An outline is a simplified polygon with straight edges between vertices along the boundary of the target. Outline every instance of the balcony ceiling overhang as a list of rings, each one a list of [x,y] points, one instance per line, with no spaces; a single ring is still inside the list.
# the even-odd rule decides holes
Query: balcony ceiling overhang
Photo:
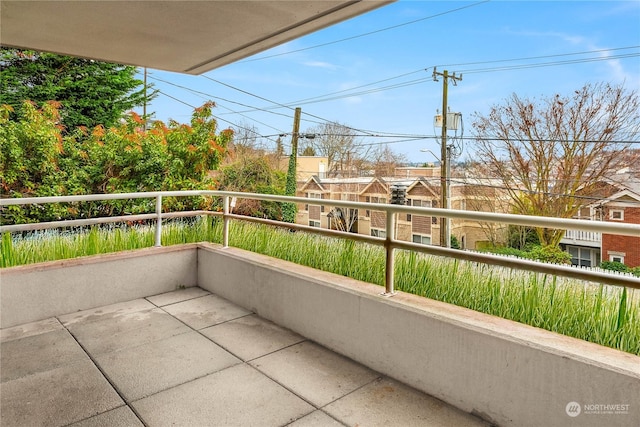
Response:
[[[172,0],[162,1],[110,1],[100,0],[78,1],[19,1],[1,0],[0,5],[0,41],[1,45],[88,58],[104,61],[192,74],[200,74],[241,59],[395,1],[389,0],[346,1],[342,0],[250,0],[228,1],[207,0],[193,1]]]

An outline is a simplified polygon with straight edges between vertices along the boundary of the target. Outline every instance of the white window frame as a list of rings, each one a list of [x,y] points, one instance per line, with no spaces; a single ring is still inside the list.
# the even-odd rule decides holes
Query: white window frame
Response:
[[[624,264],[625,255],[617,254],[609,254],[609,260],[612,262],[616,262],[616,261],[621,263]]]
[[[376,237],[382,238],[386,238],[386,230],[383,229],[371,228],[370,231],[371,236]]]
[[[307,194],[306,192],[307,198],[319,200],[325,199],[324,198],[322,193],[312,192],[308,192]],[[321,212],[325,212],[325,207],[324,205],[320,205]],[[305,205],[305,210],[307,211],[309,210],[308,206],[310,205],[308,204]]]
[[[432,236],[418,233],[412,233],[412,242],[415,243],[426,245],[430,245],[431,243],[431,237]],[[416,238],[420,238],[420,242],[416,242]],[[424,239],[428,239],[428,242],[425,243]]]
[[[586,267],[593,267],[597,265],[598,260],[595,258],[593,249],[579,246],[568,245],[566,248],[567,253],[571,254],[571,258],[572,264],[575,259],[577,263],[573,265],[582,266],[582,261],[588,261],[590,265]],[[576,258],[571,252],[573,249],[576,253]],[[585,253],[588,253],[588,259],[585,255]]]
[[[622,209],[610,209],[609,212],[609,219],[615,221],[624,221],[624,210]],[[616,214],[619,214],[619,218],[615,218]]]
[[[309,220],[309,226],[313,227],[317,227],[320,228],[321,226],[321,222],[317,220]]]

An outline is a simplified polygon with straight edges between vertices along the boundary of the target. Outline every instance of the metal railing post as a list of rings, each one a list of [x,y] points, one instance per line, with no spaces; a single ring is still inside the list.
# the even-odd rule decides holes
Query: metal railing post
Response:
[[[229,214],[230,200],[230,196],[223,196],[223,230],[222,243],[225,248],[229,246],[229,222],[230,220],[228,216]]]
[[[158,247],[162,246],[161,238],[162,234],[162,195],[157,195],[156,198],[156,216],[155,239],[155,246]]]
[[[394,253],[395,249],[392,242],[395,238],[394,227],[394,219],[395,213],[387,210],[386,221],[386,239],[384,244],[386,257],[385,270],[385,291],[383,295],[388,296],[395,294],[394,287],[394,268],[395,264]]]

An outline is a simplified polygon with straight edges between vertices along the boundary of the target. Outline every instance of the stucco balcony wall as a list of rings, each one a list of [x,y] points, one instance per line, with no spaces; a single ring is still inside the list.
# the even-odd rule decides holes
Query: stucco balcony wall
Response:
[[[381,296],[384,288],[240,250],[203,245],[198,254],[198,282],[200,286],[354,360],[500,426],[565,426],[640,425],[640,406],[632,396],[640,396],[640,357],[463,308],[399,292],[393,297]],[[571,418],[567,413],[567,405],[573,402],[583,405],[626,404],[627,414],[583,414]]]
[[[59,315],[163,293],[183,287],[189,287],[197,285],[197,244],[153,248],[85,257],[67,260],[35,264],[2,269],[0,273],[0,320],[2,329]]]

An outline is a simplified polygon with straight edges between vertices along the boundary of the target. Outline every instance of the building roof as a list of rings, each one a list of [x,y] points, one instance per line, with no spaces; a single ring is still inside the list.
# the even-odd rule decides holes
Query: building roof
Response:
[[[70,0],[50,1],[1,0],[0,5],[0,42],[5,46],[64,54],[117,63],[192,74],[200,74],[260,52],[283,43],[372,10],[396,0],[372,0],[364,1],[342,0],[258,0],[224,1],[209,0],[191,1],[172,0],[158,1],[104,1],[94,0],[74,1]]]

